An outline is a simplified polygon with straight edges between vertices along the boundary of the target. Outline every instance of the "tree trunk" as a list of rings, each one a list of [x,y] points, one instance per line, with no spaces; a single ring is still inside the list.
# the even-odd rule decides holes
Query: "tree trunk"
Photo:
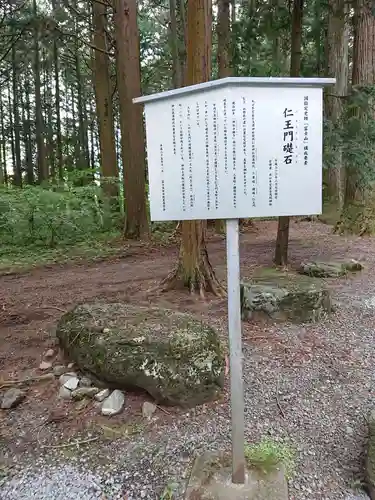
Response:
[[[119,178],[117,162],[115,144],[114,122],[109,67],[109,58],[107,53],[106,26],[106,6],[100,1],[93,1],[93,14],[94,46],[100,50],[94,50],[94,84],[99,133],[101,174],[105,178]],[[118,199],[118,186],[112,182],[107,182],[104,178],[103,185],[103,192],[117,204]]]
[[[292,21],[291,52],[291,56],[290,77],[298,77],[300,73],[301,63],[302,26],[303,10],[303,0],[294,0],[293,6]],[[278,220],[278,226],[276,244],[274,261],[276,265],[282,266],[286,266],[288,262],[289,225],[291,219],[287,216],[281,216]]]
[[[2,156],[2,160],[3,180],[5,185],[9,184],[8,183],[7,165],[6,150],[6,144],[5,146],[6,140],[5,136],[4,113],[4,108],[2,96],[3,95],[0,90],[0,124],[1,140],[0,147],[1,145]]]
[[[145,177],[146,164],[145,159],[145,148],[143,114],[141,106],[134,105],[132,99],[141,95],[140,57],[139,36],[137,21],[137,0],[115,0],[115,25],[117,49],[116,58],[120,114],[121,142],[124,181],[125,217],[124,236],[128,238],[138,238],[148,235],[148,222],[146,200]]]
[[[22,178],[21,155],[21,136],[20,131],[21,127],[20,120],[19,92],[18,85],[18,77],[16,55],[16,45],[17,44],[13,43],[12,48],[12,80],[13,102],[14,130],[15,163],[14,180],[14,184],[19,187],[22,187]]]
[[[232,64],[231,51],[231,43],[230,20],[230,0],[218,0],[217,34],[218,46],[217,52],[218,72],[218,78],[224,78],[232,75],[231,62]],[[224,221],[217,219],[215,222],[215,231],[220,234],[225,233],[225,225]]]
[[[336,83],[333,88],[329,88],[325,96],[325,112],[333,131],[342,128],[343,101],[342,97],[347,95],[348,89],[349,63],[349,26],[345,19],[347,11],[345,0],[330,0],[330,9],[328,22],[327,43],[327,77],[336,77]],[[340,144],[334,152],[334,165],[325,171],[325,179],[327,187],[327,194],[329,199],[338,204],[339,209],[342,209],[343,197],[343,174],[344,170],[343,166],[342,149]]]
[[[29,80],[26,74],[25,85],[25,100],[26,114],[26,118],[24,126],[25,132],[25,148],[26,170],[26,176],[27,184],[32,185],[35,183],[35,179],[33,157],[32,135],[31,132],[31,117],[30,94],[30,85]]]
[[[355,5],[354,28],[353,63],[352,70],[352,87],[361,86],[373,86],[375,81],[375,17],[373,11],[372,3],[368,0],[357,0]],[[348,205],[356,201],[363,201],[365,193],[363,186],[360,181],[359,169],[347,164],[347,170],[345,190],[344,204]],[[363,116],[364,121],[367,118]]]
[[[219,295],[223,293],[223,289],[216,277],[209,260],[205,241],[206,227],[206,221],[183,221],[181,225],[181,243],[178,263],[175,269],[162,283],[164,290],[181,286],[188,287],[191,292],[199,291],[202,296],[206,290]],[[211,42],[212,8],[210,0],[188,0],[187,21],[188,44],[187,49],[187,76],[186,85],[192,85],[209,80],[211,73]]]
[[[53,41],[53,57],[54,73],[55,95],[55,102],[56,124],[56,163],[59,181],[64,181],[63,164],[63,158],[62,135],[61,116],[61,112],[60,105],[61,107],[60,78],[59,51],[58,38],[58,33],[55,31]],[[52,7],[55,15],[59,4],[59,0],[52,0]]]
[[[172,79],[174,88],[178,88],[182,86],[183,82],[182,80],[183,76],[179,51],[179,44],[180,46],[178,27],[177,21],[176,4],[176,0],[170,0],[169,4],[170,6],[170,43],[172,59],[173,76]]]
[[[40,76],[41,70],[40,65],[39,38],[40,26],[37,20],[38,13],[37,12],[37,4],[36,0],[33,0],[33,8],[35,20],[34,37],[34,74],[35,96],[35,122],[36,132],[37,154],[38,178],[38,182],[41,183],[48,179],[48,168],[46,160],[46,155],[44,138],[45,132],[44,121],[42,112],[41,89],[41,81]]]
[[[343,212],[338,229],[359,234],[374,233],[374,194],[371,186],[363,177],[363,173],[358,165],[346,162],[344,203]],[[373,2],[369,0],[357,0],[355,4],[353,60],[352,73],[352,85],[359,88],[363,87],[372,89],[375,79],[375,18],[373,10]],[[358,141],[363,142],[363,133],[368,127],[367,122],[374,119],[368,112],[359,108],[353,108],[353,117],[358,118],[359,123],[363,123],[363,130],[358,130]],[[369,103],[369,109],[373,109],[374,103],[373,97],[367,96]],[[365,164],[362,168],[366,168]]]
[[[12,95],[10,83],[9,81],[8,86],[8,105],[9,127],[9,136],[11,148],[12,166],[13,175],[12,180],[14,185],[15,184],[15,180],[14,178],[16,174],[16,159],[15,152],[14,129],[13,116],[11,96]]]

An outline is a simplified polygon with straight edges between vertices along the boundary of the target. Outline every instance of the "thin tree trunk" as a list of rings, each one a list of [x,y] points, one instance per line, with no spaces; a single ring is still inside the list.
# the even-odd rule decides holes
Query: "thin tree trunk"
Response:
[[[94,85],[98,120],[101,166],[101,173],[104,178],[118,178],[119,175],[117,163],[115,141],[113,108],[112,101],[109,58],[106,52],[108,50],[106,36],[106,6],[100,1],[93,1],[93,13],[94,45],[100,50],[94,50]],[[103,185],[104,193],[112,199],[116,205],[119,192],[118,194],[118,186],[113,183],[109,183],[104,180]]]
[[[179,52],[179,41],[177,20],[176,7],[176,0],[170,0],[169,4],[170,6],[170,43],[172,58],[173,78],[172,76],[173,84],[173,88],[178,88],[182,86],[182,73],[180,57]]]
[[[31,127],[31,118],[30,95],[30,86],[28,77],[26,74],[25,85],[25,100],[26,114],[26,118],[24,126],[25,132],[25,148],[26,170],[26,176],[27,184],[32,185],[35,183],[34,167],[33,160],[33,155]]]
[[[60,105],[61,107],[60,78],[59,51],[58,39],[58,35],[55,31],[53,39],[53,59],[54,73],[55,95],[56,130],[56,164],[59,181],[63,181],[64,177],[63,168],[63,157],[62,136],[61,113]],[[59,0],[52,0],[52,6],[55,17],[59,6]]]
[[[183,221],[181,225],[181,243],[178,263],[175,270],[162,282],[162,288],[168,289],[180,286],[188,287],[191,292],[199,291],[202,296],[206,290],[219,295],[223,293],[223,289],[216,277],[209,260],[205,241],[206,229],[206,221]],[[209,80],[211,75],[211,41],[212,9],[210,0],[188,0],[187,21],[188,40],[187,51],[187,85],[197,84]]]
[[[137,0],[115,0],[115,26],[117,46],[117,72],[120,114],[122,160],[124,181],[125,215],[124,236],[128,238],[139,238],[149,234],[146,199],[145,172],[146,168],[145,161],[145,152],[144,129],[142,108],[133,104],[132,99],[141,95],[140,58],[139,36],[137,22]]]
[[[45,141],[44,143],[45,129],[42,111],[41,90],[41,85],[40,74],[41,70],[40,66],[39,39],[40,26],[37,20],[37,4],[36,0],[33,0],[33,7],[35,20],[34,37],[34,74],[35,96],[35,116],[36,138],[37,148],[38,182],[41,183],[48,179],[48,170],[46,158]]]
[[[230,20],[230,0],[218,0],[217,34],[218,46],[217,52],[218,72],[219,78],[224,78],[232,75],[231,62],[231,43]],[[220,234],[225,233],[225,226],[224,221],[217,219],[215,222],[215,231]]]
[[[294,0],[293,6],[292,21],[291,52],[291,58],[290,77],[298,77],[300,73],[301,63],[302,27],[303,7],[303,0]],[[276,265],[282,266],[286,266],[288,262],[289,225],[291,219],[287,216],[281,216],[278,220],[278,226],[274,261]]]
[[[4,184],[7,185],[8,183],[7,165],[6,148],[5,141],[6,143],[5,135],[4,114],[4,108],[2,96],[3,95],[0,91],[0,120],[1,140],[0,145],[2,153],[3,171]]]
[[[20,123],[19,93],[18,84],[18,77],[16,63],[16,45],[17,44],[13,43],[12,48],[12,80],[13,102],[14,128],[14,140],[15,160],[14,183],[17,186],[22,187],[22,177],[21,156],[20,133],[21,124]]]
[[[16,184],[15,177],[17,175],[16,172],[17,167],[16,166],[15,145],[14,136],[14,130],[13,115],[12,108],[11,93],[12,95],[10,84],[8,84],[8,100],[9,132],[10,136],[11,152],[12,162],[13,180],[13,184]]]

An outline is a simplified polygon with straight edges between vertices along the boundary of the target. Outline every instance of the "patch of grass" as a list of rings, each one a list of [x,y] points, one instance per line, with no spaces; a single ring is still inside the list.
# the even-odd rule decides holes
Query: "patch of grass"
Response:
[[[40,266],[55,264],[62,264],[82,260],[93,260],[118,255],[122,253],[124,249],[124,243],[119,240],[118,235],[110,234],[112,235],[99,235],[95,240],[91,240],[79,243],[73,246],[60,246],[56,248],[50,248],[34,246],[27,247],[2,246],[0,253],[0,274],[7,274],[17,272],[24,272]]]
[[[144,430],[145,426],[142,422],[135,422],[133,423],[128,423],[109,426],[110,425],[100,425],[103,436],[107,439],[112,440],[131,436],[139,434]]]
[[[178,485],[175,483],[171,482],[167,484],[162,493],[159,500],[173,500],[175,497],[175,492],[177,488]]]
[[[253,467],[265,473],[269,472],[276,468],[279,464],[284,466],[287,479],[289,479],[294,475],[295,461],[295,452],[291,447],[284,443],[277,442],[268,438],[264,438],[263,440],[255,444],[245,446],[245,458],[249,467]]]

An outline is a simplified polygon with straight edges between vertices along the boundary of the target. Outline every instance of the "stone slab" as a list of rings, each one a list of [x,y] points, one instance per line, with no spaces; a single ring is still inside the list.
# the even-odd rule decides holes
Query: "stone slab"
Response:
[[[195,459],[186,492],[185,500],[288,500],[288,487],[284,470],[282,466],[274,468],[271,472],[262,472],[255,469],[247,469],[246,474],[245,484],[241,485],[233,484],[231,480],[231,462],[229,456],[222,453],[209,453],[207,452]]]

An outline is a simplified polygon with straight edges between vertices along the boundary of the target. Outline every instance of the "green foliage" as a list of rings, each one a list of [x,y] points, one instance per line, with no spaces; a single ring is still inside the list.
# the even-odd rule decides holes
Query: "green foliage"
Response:
[[[341,121],[335,125],[326,120],[324,126],[325,131],[324,154],[324,165],[327,169],[335,166],[338,152],[342,152],[343,158],[343,163],[346,167],[348,172],[355,176],[357,187],[362,188],[368,186],[375,181],[375,109],[374,105],[375,101],[375,86],[363,86],[361,87],[354,87],[350,96],[343,98],[344,110]]]
[[[47,247],[51,248],[63,245],[72,245],[84,241],[88,241],[96,238],[98,234],[112,233],[118,229],[120,221],[110,210],[109,204],[102,196],[99,186],[91,185],[75,187],[71,185],[56,185],[48,189],[32,186],[26,186],[22,189],[12,188],[1,188],[0,193],[0,237],[3,245],[20,246]]]
[[[268,438],[264,438],[263,440],[256,444],[249,445],[245,446],[245,458],[249,466],[255,467],[265,473],[271,471],[279,465],[284,465],[286,476],[288,479],[292,477],[294,473],[294,465],[295,455],[294,450],[285,444],[277,442]]]

